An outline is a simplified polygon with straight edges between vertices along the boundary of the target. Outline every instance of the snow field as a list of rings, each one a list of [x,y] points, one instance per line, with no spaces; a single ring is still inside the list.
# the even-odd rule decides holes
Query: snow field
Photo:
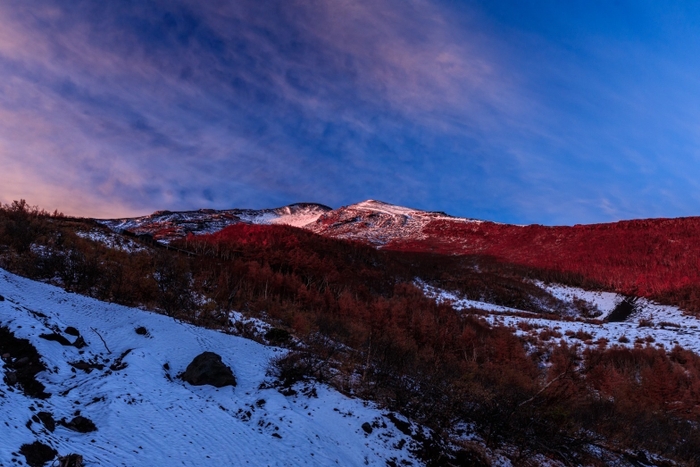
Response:
[[[629,347],[637,345],[648,345],[662,346],[669,350],[677,345],[700,354],[700,320],[696,317],[684,314],[678,307],[663,305],[641,298],[637,303],[638,311],[623,322],[601,322],[597,324],[588,320],[556,320],[540,318],[537,314],[488,303],[464,299],[453,293],[416,281],[427,296],[439,302],[449,302],[458,311],[473,308],[489,312],[484,318],[492,325],[500,325],[513,328],[518,336],[536,336],[543,330],[548,329],[559,332],[568,342],[595,346],[600,339],[608,340],[608,345],[619,345]],[[576,299],[583,300],[594,306],[602,312],[601,319],[605,318],[624,297],[614,293],[584,290],[579,288],[538,282],[536,284],[560,300],[571,303]],[[580,335],[589,334],[591,339],[580,340]],[[511,313],[532,315],[532,317],[515,316]]]
[[[286,397],[275,389],[261,389],[270,359],[285,351],[241,338],[179,322],[158,314],[101,302],[16,276],[0,269],[0,325],[9,327],[17,337],[30,339],[49,369],[37,376],[52,396],[45,400],[30,399],[0,382],[0,407],[4,420],[0,424],[0,466],[18,465],[13,459],[25,460],[15,454],[22,444],[39,440],[50,445],[62,455],[77,453],[84,456],[86,465],[129,466],[319,465],[385,465],[389,459],[420,465],[407,450],[411,443],[375,405],[347,397],[323,385],[308,383],[305,396],[301,386],[295,396]],[[190,386],[175,377],[202,351],[216,351],[233,370],[238,381],[237,387]],[[52,434],[39,423],[25,424],[37,411],[50,411],[56,420],[72,418],[77,412],[93,421],[99,430],[91,433],[77,433],[59,425]],[[69,326],[77,328],[89,346],[80,349],[39,338],[39,334],[62,330]],[[78,361],[105,364],[104,368],[86,372],[68,364]],[[109,369],[122,354],[126,368]],[[370,435],[361,427],[365,421],[376,426]],[[138,335],[134,330],[142,325],[149,332],[145,335]],[[402,439],[406,440],[403,450],[395,447]]]

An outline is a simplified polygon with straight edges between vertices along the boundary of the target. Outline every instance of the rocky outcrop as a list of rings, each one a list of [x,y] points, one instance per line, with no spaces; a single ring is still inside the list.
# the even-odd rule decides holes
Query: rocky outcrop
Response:
[[[232,370],[224,364],[221,358],[218,354],[211,352],[204,352],[193,359],[193,360],[188,366],[185,372],[181,375],[181,379],[193,385],[211,385],[218,388],[226,386],[236,386],[237,382]]]

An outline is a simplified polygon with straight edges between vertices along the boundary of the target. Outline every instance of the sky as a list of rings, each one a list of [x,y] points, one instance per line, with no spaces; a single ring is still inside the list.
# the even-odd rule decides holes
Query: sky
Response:
[[[369,199],[467,217],[523,224],[569,225],[635,218],[700,216],[700,7],[694,2],[629,1],[287,0],[134,0],[90,1],[6,0],[0,4],[0,203],[23,198],[33,205],[71,215],[108,218],[142,215],[158,210],[264,208],[311,201],[335,207]]]

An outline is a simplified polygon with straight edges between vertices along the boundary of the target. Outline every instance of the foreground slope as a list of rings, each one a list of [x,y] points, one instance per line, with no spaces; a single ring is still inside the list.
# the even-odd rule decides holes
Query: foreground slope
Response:
[[[76,292],[154,309],[198,324],[243,335],[261,335],[245,325],[253,316],[286,330],[299,340],[275,366],[281,382],[309,381],[310,377],[374,401],[434,430],[427,437],[388,416],[359,426],[371,436],[383,436],[385,424],[413,436],[426,463],[452,461],[457,465],[492,465],[498,456],[505,456],[516,465],[695,465],[700,463],[700,356],[675,344],[692,348],[698,321],[647,301],[560,286],[538,278],[534,270],[501,263],[484,257],[408,253],[325,237],[292,226],[235,224],[214,235],[201,235],[164,247],[119,235],[91,222],[9,207],[0,211],[0,259],[7,268]],[[105,350],[100,350],[102,325],[88,330],[84,322],[75,324],[90,346],[87,349],[57,346],[56,339],[68,344],[78,339],[63,326],[74,323],[50,308],[22,305],[45,315],[34,315],[34,328],[43,335],[47,325],[55,332],[50,343],[64,358],[39,376],[42,381],[58,374],[69,357],[75,367],[61,377],[68,382],[73,370],[81,383],[87,376],[113,381],[137,368],[136,351],[144,348],[141,339],[162,334],[150,326],[109,337],[105,333]],[[73,402],[89,407],[101,403],[100,395],[86,401],[70,401],[71,411],[33,405],[38,418],[12,417],[15,431],[54,443],[43,431],[39,410],[59,420],[76,416]],[[10,384],[15,369],[28,363],[2,344],[4,329],[0,326],[0,355],[6,361],[3,375]],[[249,422],[272,398],[254,396],[254,403],[237,404],[240,421]],[[176,366],[160,352],[152,368],[172,378],[192,356],[182,359]],[[68,390],[56,383],[50,401],[81,394],[87,384]],[[9,328],[37,340],[29,319]],[[265,439],[274,443],[285,438],[279,426]],[[233,354],[223,354],[245,387]],[[312,386],[294,385],[296,392],[312,397]],[[85,412],[102,429],[99,414]],[[240,318],[229,310],[242,310],[248,318]],[[140,389],[122,391],[143,398]],[[59,440],[67,433],[64,426],[56,431]]]
[[[245,339],[185,324],[158,314],[101,302],[0,271],[0,327],[6,327],[18,338],[28,339],[37,349],[48,370],[37,375],[50,397],[42,400],[29,397],[7,384],[8,368],[0,369],[4,381],[0,383],[0,409],[5,423],[0,424],[0,466],[18,465],[23,459],[18,453],[20,446],[38,441],[50,446],[60,454],[80,453],[88,465],[164,465],[386,465],[387,461],[417,463],[407,451],[411,444],[389,419],[372,405],[346,397],[322,385],[299,387],[296,395],[285,396],[275,389],[264,389],[269,361],[284,351]],[[194,387],[176,378],[194,357],[204,351],[216,351],[233,370],[239,383],[235,388]],[[70,419],[78,414],[93,421],[98,431],[80,434],[58,425],[53,432],[31,418],[39,411],[51,413],[55,420]],[[39,337],[56,333],[71,342],[77,339],[65,331],[69,326],[76,329],[88,345],[81,349]],[[365,422],[375,427],[369,435],[362,427]],[[143,326],[145,334],[135,332]]]

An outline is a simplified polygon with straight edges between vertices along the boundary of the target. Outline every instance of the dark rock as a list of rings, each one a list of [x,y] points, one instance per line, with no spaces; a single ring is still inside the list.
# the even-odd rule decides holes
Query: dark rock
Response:
[[[82,370],[89,373],[94,369],[100,370],[104,369],[104,365],[102,364],[83,361],[79,361],[77,362],[67,362],[73,367]]]
[[[46,369],[36,348],[26,339],[18,339],[7,327],[0,327],[0,353],[5,364],[6,369],[4,379],[5,383],[11,386],[18,386],[26,396],[42,399],[48,398],[50,394],[46,393],[44,385],[36,380],[36,374]]]
[[[367,434],[371,434],[373,431],[373,429],[371,425],[367,422],[366,422],[362,424],[362,428]]]
[[[47,334],[40,334],[40,336],[39,337],[49,341],[54,341],[59,343],[62,345],[67,346],[71,346],[72,344],[63,336],[59,334],[55,333],[49,333],[51,334],[45,333]]]
[[[135,327],[135,332],[139,335],[146,335],[148,334],[148,330],[145,327],[141,326],[136,328]]]
[[[193,360],[188,366],[185,372],[181,375],[181,379],[193,385],[211,385],[216,387],[233,386],[237,385],[236,379],[231,369],[223,363],[221,358],[218,354],[211,352],[204,352],[193,359]]]
[[[0,302],[4,301],[5,299],[1,294],[0,297]]]
[[[43,411],[38,413],[32,417],[36,421],[40,421],[50,432],[54,432],[56,425],[56,423],[51,413]]]
[[[618,303],[613,310],[606,319],[607,322],[622,322],[628,319],[630,316],[638,311],[638,297],[630,297],[628,296]]]
[[[71,326],[69,326],[63,331],[67,334],[74,336],[80,336],[80,332],[75,328]]]
[[[49,461],[51,461],[55,457],[57,453],[54,449],[47,445],[38,441],[36,441],[30,444],[26,444],[22,445],[19,451],[25,458],[27,464],[31,467],[42,467]]]
[[[83,347],[87,346],[87,344],[82,336],[78,336],[76,340],[74,341],[73,346],[79,349],[83,348]]]
[[[69,429],[76,432],[85,433],[92,432],[97,430],[97,428],[93,422],[89,419],[80,415],[73,418],[70,422],[66,422],[65,419],[61,420],[59,423]]]

